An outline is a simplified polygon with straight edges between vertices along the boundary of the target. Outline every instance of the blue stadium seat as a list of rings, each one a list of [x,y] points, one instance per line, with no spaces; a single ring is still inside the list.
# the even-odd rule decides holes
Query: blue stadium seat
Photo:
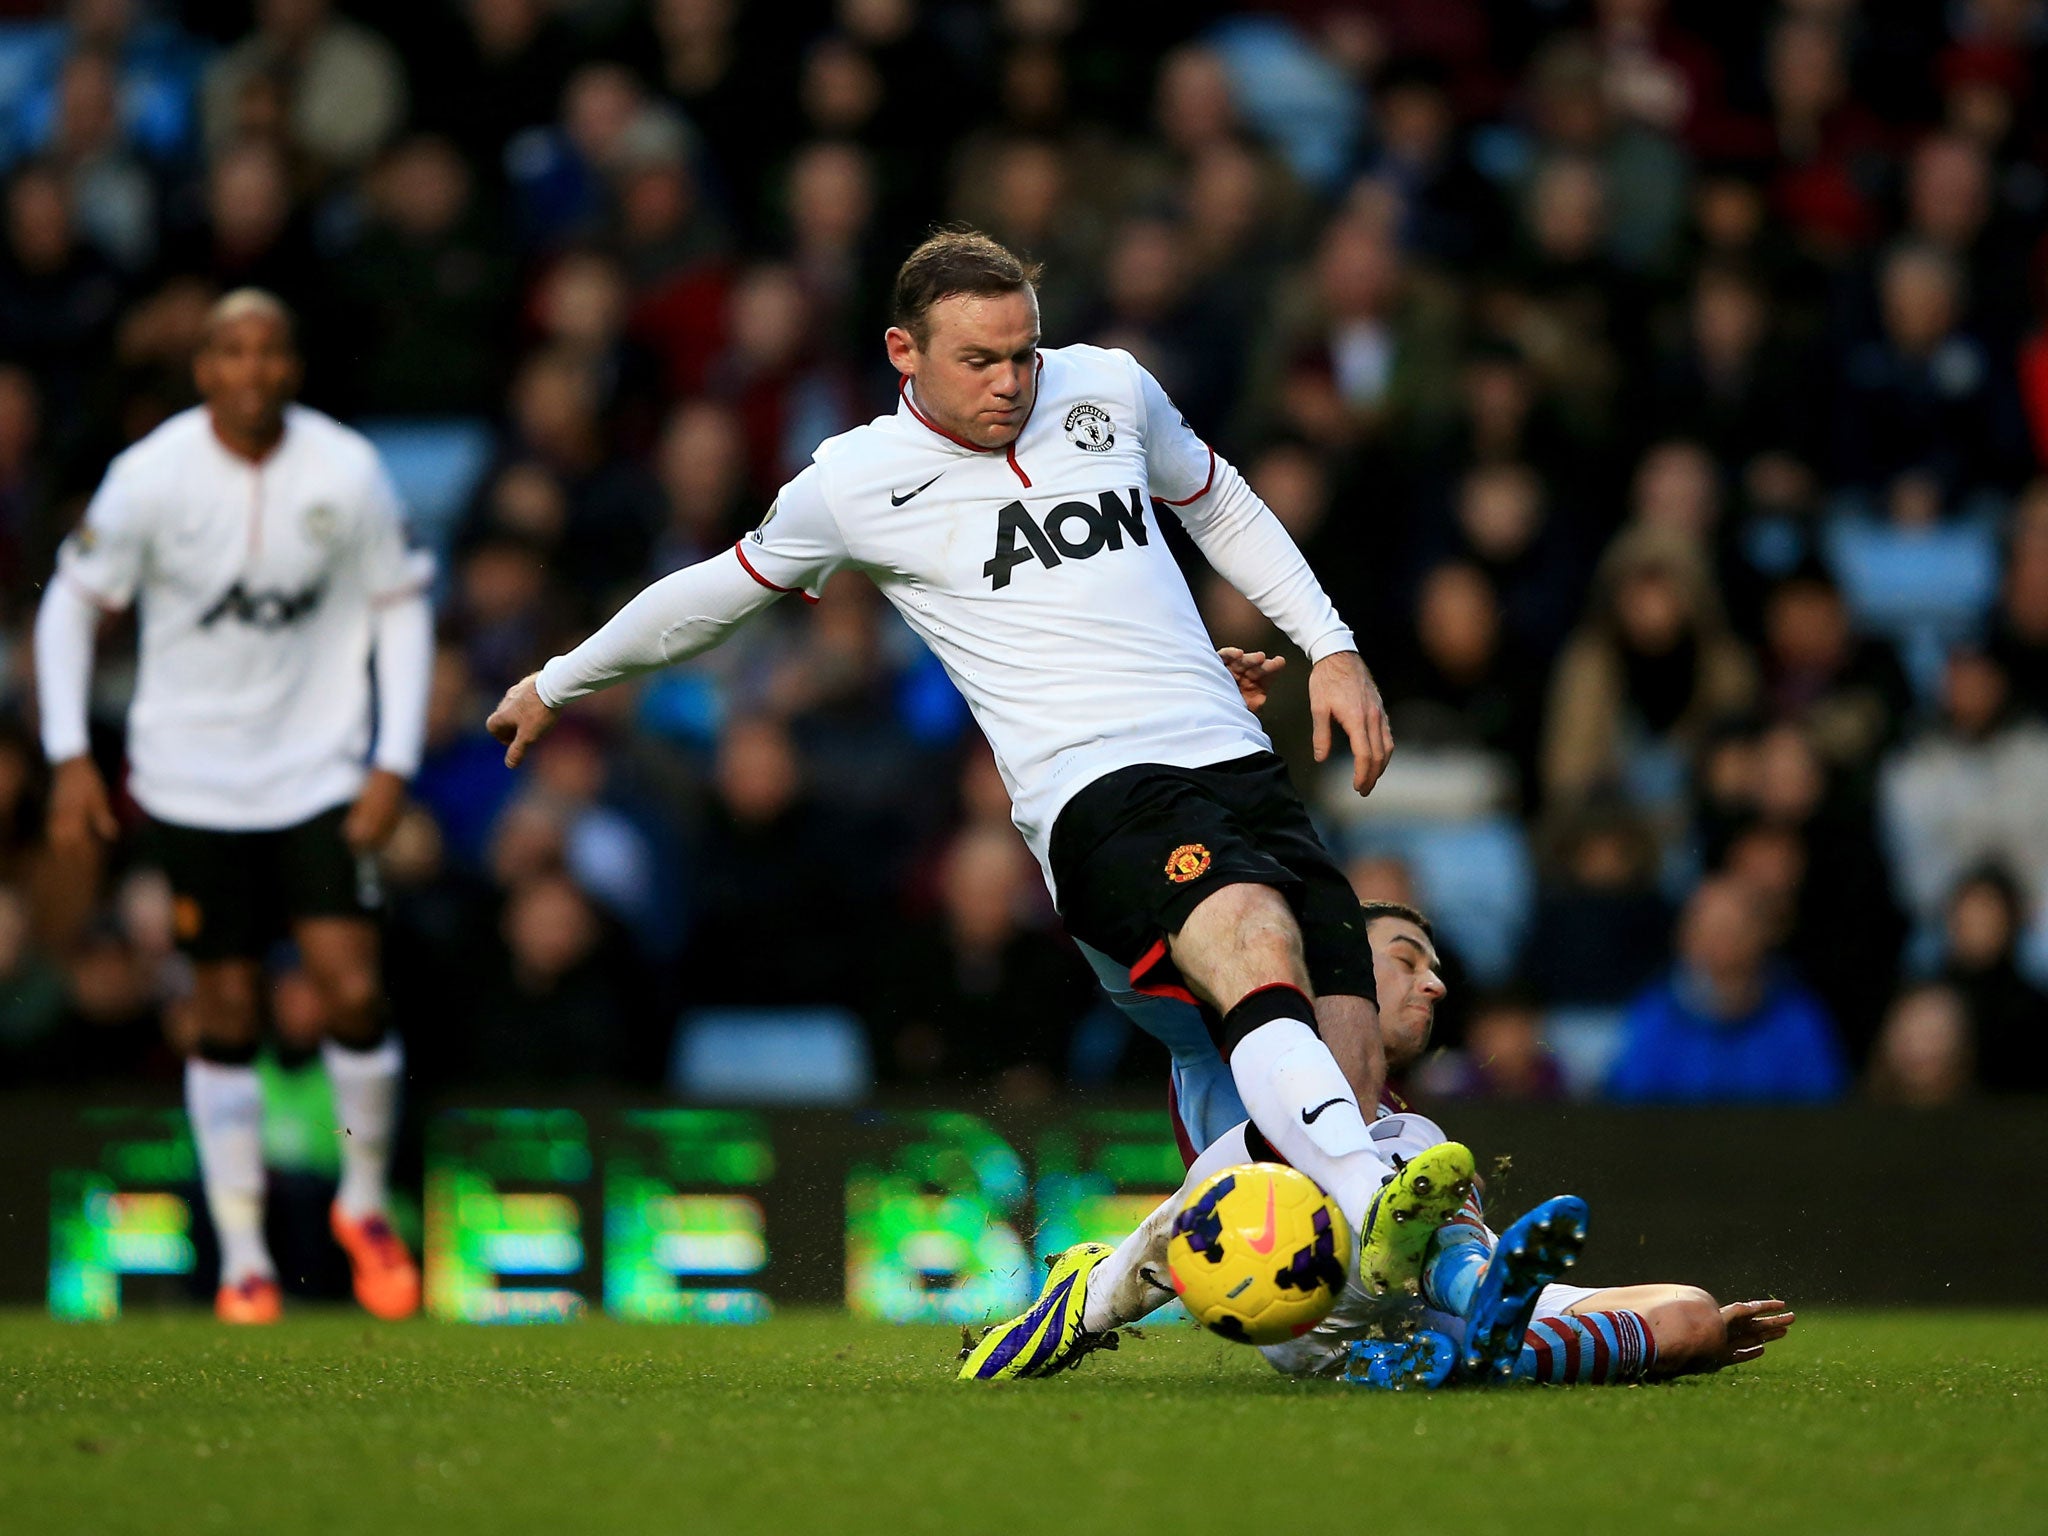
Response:
[[[862,1100],[873,1084],[867,1038],[858,1018],[844,1009],[819,1008],[710,1008],[685,1015],[678,1028],[671,1056],[668,1085],[679,1094],[696,1099],[761,1103],[844,1104]]]
[[[420,544],[445,554],[455,528],[494,452],[494,437],[488,424],[476,418],[382,418],[362,422],[360,428],[381,453],[407,508],[409,525]]]
[[[1994,522],[1975,518],[1928,529],[1901,528],[1866,517],[1839,516],[1831,520],[1825,534],[1826,557],[1859,629],[1892,639],[1916,690],[1924,699],[1932,696],[1948,646],[1979,633],[1996,593],[2000,558]]]
[[[1399,856],[1412,871],[1420,904],[1475,980],[1484,985],[1496,985],[1510,978],[1534,902],[1534,869],[1524,830],[1512,816],[1495,815],[1461,822],[1364,823],[1356,832],[1351,853]]]
[[[1542,1030],[1544,1041],[1557,1062],[1568,1092],[1575,1098],[1589,1098],[1598,1096],[1614,1061],[1624,1044],[1626,1010],[1615,1008],[1565,1007],[1552,1010],[1545,1018]]]

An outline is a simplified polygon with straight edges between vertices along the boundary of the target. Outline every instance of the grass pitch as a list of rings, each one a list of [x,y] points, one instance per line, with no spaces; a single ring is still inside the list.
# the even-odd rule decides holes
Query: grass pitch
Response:
[[[1060,1379],[980,1389],[951,1380],[958,1330],[858,1325],[828,1313],[790,1315],[757,1329],[661,1329],[604,1322],[522,1330],[371,1324],[356,1314],[299,1312],[279,1329],[229,1331],[195,1315],[146,1315],[103,1328],[0,1313],[0,1530],[19,1536],[217,1531],[325,1536],[467,1533],[808,1532],[1473,1532],[2018,1533],[2048,1530],[2048,1314],[1818,1313],[1759,1365],[1666,1386],[1379,1395],[1276,1378],[1253,1353],[1180,1326],[1154,1331]]]

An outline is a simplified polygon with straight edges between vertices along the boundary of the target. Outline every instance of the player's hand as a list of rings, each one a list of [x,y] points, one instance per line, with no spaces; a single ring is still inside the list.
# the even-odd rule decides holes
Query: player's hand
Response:
[[[113,842],[119,830],[103,780],[92,758],[86,754],[59,763],[54,769],[47,823],[49,841],[54,849],[75,853],[90,849],[102,842]]]
[[[1721,1313],[1726,1331],[1726,1340],[1718,1356],[1705,1364],[1708,1370],[1761,1358],[1767,1344],[1781,1340],[1796,1321],[1796,1315],[1778,1299],[1734,1303],[1721,1308]]]
[[[1255,651],[1247,652],[1237,647],[1219,648],[1218,655],[1230,672],[1247,707],[1256,714],[1268,700],[1266,680],[1286,666],[1286,657]]]
[[[535,674],[530,674],[510,688],[486,722],[487,728],[494,737],[507,745],[505,766],[516,769],[532,744],[549,730],[559,712],[544,702],[538,693]]]
[[[1391,729],[1380,693],[1361,657],[1354,650],[1328,655],[1312,667],[1309,683],[1315,761],[1327,761],[1331,750],[1333,725],[1345,733],[1354,759],[1353,788],[1361,795],[1369,794],[1384,772],[1394,751]]]
[[[375,769],[369,775],[360,793],[343,822],[342,835],[352,852],[359,856],[378,852],[393,834],[403,810],[405,795],[405,780],[388,770]]]

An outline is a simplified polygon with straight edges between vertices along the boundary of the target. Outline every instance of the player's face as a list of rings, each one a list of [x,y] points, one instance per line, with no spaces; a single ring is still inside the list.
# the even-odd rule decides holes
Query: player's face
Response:
[[[252,312],[217,324],[195,360],[195,383],[222,430],[231,437],[261,437],[271,434],[284,408],[297,391],[301,365],[287,324],[273,315]]]
[[[1383,1046],[1389,1067],[1412,1065],[1426,1049],[1436,1007],[1447,989],[1438,971],[1439,957],[1426,935],[1412,921],[1385,916],[1373,922],[1368,935],[1374,958],[1375,986],[1378,995]]]
[[[1039,316],[1035,295],[1028,290],[998,295],[955,295],[937,301],[928,312],[928,339],[921,348],[907,331],[892,327],[887,338],[892,364],[912,378],[919,408],[942,427],[981,448],[1000,448],[1016,441],[1036,399]]]

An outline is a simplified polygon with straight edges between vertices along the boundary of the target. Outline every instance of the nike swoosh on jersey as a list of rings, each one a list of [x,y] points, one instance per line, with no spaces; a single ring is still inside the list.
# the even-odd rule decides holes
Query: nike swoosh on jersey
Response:
[[[893,506],[900,506],[906,503],[930,487],[945,472],[941,471],[940,475],[936,475],[922,485],[907,493],[891,493],[891,501]]]
[[[1311,1109],[1304,1109],[1300,1112],[1303,1124],[1313,1124],[1323,1112],[1334,1105],[1351,1102],[1344,1098],[1333,1098]]]
[[[1263,1255],[1270,1253],[1276,1241],[1275,1188],[1269,1179],[1267,1183],[1267,1206],[1264,1230],[1260,1236],[1246,1239],[1253,1252]]]

